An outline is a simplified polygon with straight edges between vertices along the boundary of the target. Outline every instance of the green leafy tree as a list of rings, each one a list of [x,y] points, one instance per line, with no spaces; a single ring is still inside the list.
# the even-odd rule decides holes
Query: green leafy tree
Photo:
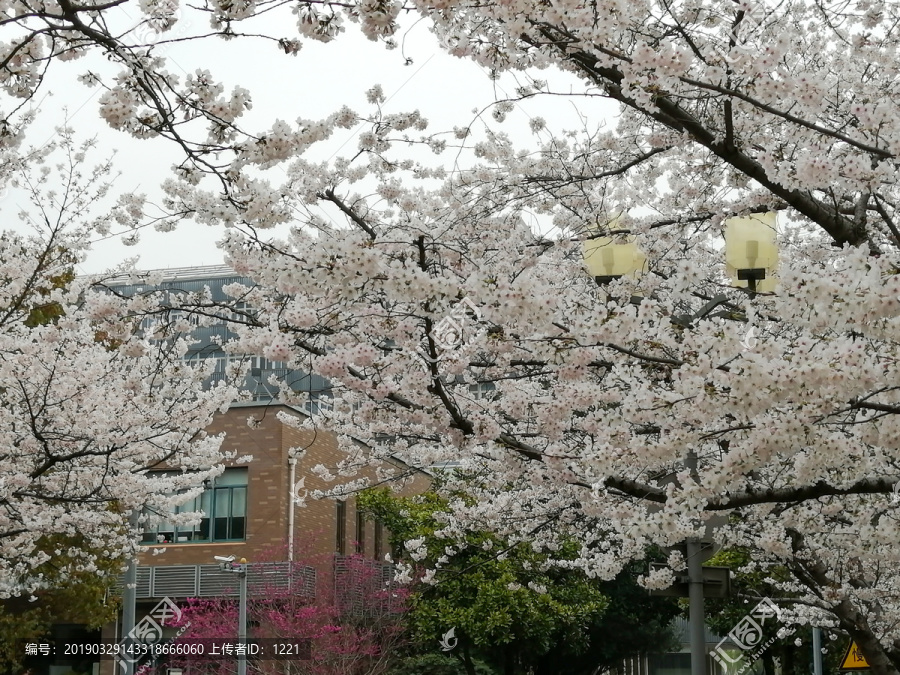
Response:
[[[524,672],[573,673],[592,672],[599,663],[615,663],[626,655],[642,651],[649,635],[659,645],[668,645],[665,625],[678,612],[674,603],[652,599],[632,581],[601,582],[587,578],[583,573],[553,563],[546,554],[536,554],[526,542],[510,543],[485,532],[468,533],[463,542],[443,536],[445,501],[432,492],[409,498],[393,497],[388,490],[370,490],[359,496],[360,508],[383,521],[389,530],[395,553],[401,561],[414,562],[421,576],[412,596],[411,629],[418,644],[427,649],[435,649],[443,639],[446,647],[459,640],[452,652],[461,661],[467,675],[476,674],[475,658],[480,655],[507,675]],[[570,560],[576,553],[563,547],[554,557],[558,561]],[[634,628],[634,638],[618,637]],[[444,638],[452,628],[454,638]],[[642,624],[650,631],[639,630]]]
[[[413,654],[406,657],[400,664],[390,671],[388,675],[466,675],[465,665],[460,660],[444,654],[430,653],[423,654]],[[496,671],[481,661],[476,659],[474,666],[476,675],[496,675]]]
[[[586,629],[588,645],[586,650],[575,652],[564,642],[556,643],[539,661],[534,675],[591,675],[599,669],[603,670],[621,665],[622,661],[630,657],[648,652],[657,654],[678,650],[677,638],[672,627],[672,621],[681,611],[676,599],[650,596],[646,590],[637,584],[636,577],[646,570],[646,562],[634,562],[625,568],[614,580],[594,582],[607,601],[606,610],[590,622]]]
[[[21,672],[23,653],[20,641],[37,641],[48,636],[54,623],[80,624],[90,629],[97,629],[116,618],[119,604],[118,597],[110,592],[110,586],[121,570],[122,560],[99,557],[94,569],[85,569],[77,556],[70,555],[69,550],[84,550],[85,544],[82,536],[76,535],[48,535],[40,540],[39,547],[49,558],[34,570],[46,580],[46,590],[36,591],[32,598],[13,598],[0,604],[0,672]]]

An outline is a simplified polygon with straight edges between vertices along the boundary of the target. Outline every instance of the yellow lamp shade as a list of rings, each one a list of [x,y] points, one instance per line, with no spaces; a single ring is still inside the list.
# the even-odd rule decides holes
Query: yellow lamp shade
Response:
[[[766,269],[767,273],[774,271],[777,264],[776,225],[776,213],[770,212],[728,219],[725,226],[726,262],[728,267],[737,270]]]
[[[583,241],[583,253],[585,264],[591,275],[595,277],[618,277],[628,275],[638,276],[644,271],[646,264],[646,257],[633,241],[607,237],[599,237]]]

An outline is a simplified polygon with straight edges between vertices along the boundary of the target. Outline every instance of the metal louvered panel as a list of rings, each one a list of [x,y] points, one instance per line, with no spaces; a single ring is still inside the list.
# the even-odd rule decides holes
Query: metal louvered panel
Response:
[[[394,580],[395,574],[395,568],[393,564],[386,563],[382,563],[381,574],[381,578],[383,586],[388,586],[392,584]]]
[[[192,597],[197,595],[197,565],[180,565],[178,566],[158,566],[151,568],[153,574],[152,579],[152,597]]]
[[[197,594],[199,597],[222,596],[229,596],[238,595],[239,589],[239,582],[238,575],[232,573],[222,572],[216,564],[209,565],[199,565],[199,586]]]
[[[149,598],[151,586],[151,567],[139,566],[136,573],[136,598]],[[120,596],[124,590],[124,583],[125,575],[123,574],[116,577],[111,586],[111,591]]]
[[[136,573],[136,598],[147,598],[151,597],[151,568],[143,566],[138,566]]]
[[[293,589],[295,594],[311,598],[315,596],[316,588],[316,578],[317,572],[316,568],[309,566],[298,566],[295,570],[293,582],[294,584]]]
[[[236,574],[223,572],[217,564],[199,565],[157,566],[138,566],[137,573],[136,597],[141,599],[169,597],[173,598],[196,597],[235,596],[239,594],[239,578]],[[288,562],[250,564],[248,575],[248,589],[252,595],[265,595],[269,593],[288,592],[310,598],[315,595],[317,573],[314,567]],[[119,576],[114,585],[115,592],[122,594],[124,576]]]
[[[393,566],[378,561],[366,559],[360,556],[336,556],[334,562],[335,595],[339,609],[343,613],[360,616],[376,616],[391,611],[393,606],[392,595],[388,589],[393,579]]]
[[[266,595],[273,592],[289,590],[291,583],[291,572],[292,562],[278,562],[276,563],[262,563],[249,566],[248,577],[248,591],[255,595],[261,594]]]

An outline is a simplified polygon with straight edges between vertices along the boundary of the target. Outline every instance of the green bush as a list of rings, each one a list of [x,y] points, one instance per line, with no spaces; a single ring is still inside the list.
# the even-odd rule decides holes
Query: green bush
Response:
[[[465,669],[462,663],[456,658],[441,654],[425,654],[406,657],[395,667],[385,675],[466,675]],[[477,675],[497,675],[496,671],[477,659],[474,663]]]

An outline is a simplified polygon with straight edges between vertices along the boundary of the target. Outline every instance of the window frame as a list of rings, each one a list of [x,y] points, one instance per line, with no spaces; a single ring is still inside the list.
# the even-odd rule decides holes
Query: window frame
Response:
[[[356,532],[355,551],[357,555],[365,555],[366,537],[366,520],[365,516],[361,511],[357,510],[356,517]]]
[[[200,511],[202,515],[199,524],[180,526],[164,520],[157,522],[153,529],[145,529],[142,533],[141,541],[143,545],[205,544],[246,541],[249,503],[248,497],[249,477],[248,467],[230,467],[225,469],[225,473],[215,479],[211,485],[195,498],[177,507],[173,515],[196,511]],[[217,520],[222,519],[217,514],[219,495],[227,495],[226,519],[226,538],[216,537],[218,525]],[[235,513],[235,497],[242,490],[243,512],[240,516]],[[237,537],[231,536],[235,530],[235,524],[240,521],[241,536]],[[233,477],[240,476],[236,482],[221,482],[226,475]],[[180,472],[156,472],[156,473],[172,475]],[[206,537],[202,536],[205,529]]]
[[[381,550],[383,546],[384,528],[382,520],[379,518],[375,518],[374,525],[373,558],[377,560],[381,560]]]

